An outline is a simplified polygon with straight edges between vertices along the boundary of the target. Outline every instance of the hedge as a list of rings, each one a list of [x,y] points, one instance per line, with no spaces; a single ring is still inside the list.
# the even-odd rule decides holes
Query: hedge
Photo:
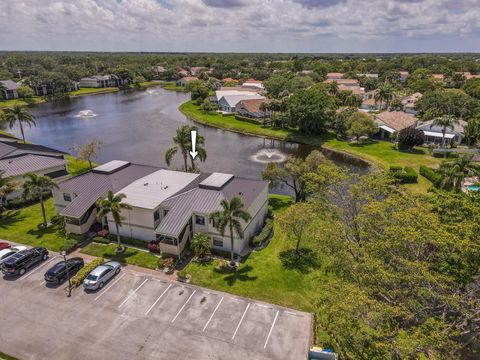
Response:
[[[418,179],[418,175],[416,171],[412,168],[410,167],[406,167],[402,169],[395,166],[391,166],[390,171],[393,177],[398,180],[403,184],[417,183]]]
[[[102,258],[96,258],[91,262],[87,264],[71,278],[71,283],[73,288],[75,288],[81,285],[83,281],[93,269],[94,269],[98,266],[104,263],[104,259]]]
[[[438,185],[441,180],[441,175],[436,171],[435,170],[424,165],[422,165],[419,171],[421,175],[430,181],[436,186]]]
[[[445,158],[444,153],[445,152],[441,151],[434,150],[432,155],[436,158]],[[447,158],[457,158],[459,157],[459,153],[457,152],[448,152],[447,154]]]
[[[111,241],[107,236],[107,238],[99,236],[97,236],[93,238],[93,242],[97,243],[106,244],[110,244],[111,242]]]
[[[261,232],[256,236],[252,238],[251,242],[254,247],[257,247],[261,245],[269,239],[273,231],[273,223],[272,219],[267,219],[263,228]]]
[[[121,236],[120,240],[122,244],[129,245],[140,248],[148,250],[148,246],[149,242],[145,240],[138,239],[126,237]],[[117,236],[114,234],[110,234],[109,237],[110,242],[118,243],[117,242]]]
[[[235,119],[241,121],[250,123],[258,125],[261,125],[262,123],[261,121],[251,118],[238,115],[235,115]]]

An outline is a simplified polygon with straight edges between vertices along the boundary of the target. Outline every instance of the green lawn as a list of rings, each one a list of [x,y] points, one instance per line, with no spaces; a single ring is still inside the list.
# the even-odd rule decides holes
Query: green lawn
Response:
[[[312,262],[312,267],[307,266],[295,268],[286,267],[282,264],[281,257],[291,253],[294,247],[294,241],[286,238],[279,229],[277,221],[275,221],[275,234],[269,245],[261,251],[252,253],[244,263],[234,272],[224,272],[217,270],[218,260],[208,264],[190,263],[186,270],[192,277],[192,282],[196,285],[210,288],[273,303],[280,305],[305,311],[313,311],[313,301],[317,283],[323,279],[327,280],[321,265],[321,259],[309,258]],[[277,214],[281,212],[293,202],[289,197],[278,195],[270,195],[270,203]],[[310,248],[313,244],[304,243],[301,247]]]
[[[116,254],[115,250],[117,246],[116,244],[111,244],[107,245],[103,244],[93,243],[83,248],[81,252],[90,255],[100,257],[117,261],[122,264],[126,264],[135,265],[151,269],[156,269],[158,262],[158,257],[151,253],[139,250],[131,247],[127,247],[126,251],[120,254]]]
[[[37,104],[46,102],[46,100],[42,97],[35,96],[31,98],[20,99],[2,100],[0,100],[0,108],[11,107],[15,105],[27,106],[28,105]]]
[[[87,95],[102,93],[107,93],[119,91],[119,87],[108,87],[104,88],[83,88],[68,93],[70,97],[73,97]]]
[[[43,222],[40,204],[36,204],[19,210],[9,210],[3,213],[0,222],[0,239],[7,240],[33,246],[43,246],[53,251],[59,251],[64,243],[64,238],[57,233],[59,227],[51,225],[44,229],[40,229],[39,225]],[[48,221],[55,214],[53,199],[51,197],[45,204]]]
[[[173,91],[186,92],[185,87],[180,86],[176,86],[175,83],[165,83],[161,85],[164,89]]]
[[[66,155],[65,157],[67,161],[67,167],[68,171],[72,176],[76,176],[86,172],[90,170],[90,168],[88,162],[86,161],[79,160],[74,157],[71,155]],[[94,168],[97,164],[91,164]]]

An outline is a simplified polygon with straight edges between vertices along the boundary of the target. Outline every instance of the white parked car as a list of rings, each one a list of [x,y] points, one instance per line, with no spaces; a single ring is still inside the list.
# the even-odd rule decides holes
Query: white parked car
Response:
[[[15,246],[8,249],[0,250],[0,265],[4,264],[3,263],[7,258],[20,251],[25,250],[28,248],[24,246]]]

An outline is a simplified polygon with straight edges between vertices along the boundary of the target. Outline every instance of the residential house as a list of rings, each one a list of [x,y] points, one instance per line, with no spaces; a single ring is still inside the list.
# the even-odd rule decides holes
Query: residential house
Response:
[[[188,70],[187,70],[183,68],[179,68],[178,73],[181,77],[187,77],[191,75]]]
[[[69,232],[77,234],[83,234],[89,231],[92,226],[97,223],[96,215],[97,211],[95,204],[97,200],[106,196],[109,191],[117,192],[121,189],[138,179],[159,170],[159,168],[143,165],[134,164],[124,161],[114,160],[99,166],[88,172],[69,179],[59,184],[59,189],[53,190],[55,208],[58,214],[67,217],[67,222],[66,227]]]
[[[407,114],[401,111],[385,111],[374,115],[374,119],[375,123],[379,126],[379,137],[384,138],[389,138],[391,134],[395,134],[404,129],[408,127],[412,127],[416,125],[417,119],[415,116]]]
[[[349,87],[359,87],[359,81],[356,79],[328,79],[323,82],[325,83],[331,83],[336,82],[339,86],[341,85]]]
[[[266,103],[267,99],[248,99],[246,100],[241,100],[236,106],[236,112],[241,116],[257,119],[270,118],[271,116],[271,112],[262,110],[262,104]]]
[[[432,74],[432,78],[433,76],[434,81],[443,83],[445,79],[445,78],[444,74]]]
[[[257,80],[253,79],[248,79],[240,86],[245,87],[254,88],[258,88],[263,90],[264,89],[264,85],[263,85],[262,81]]]
[[[190,67],[190,74],[193,76],[195,76],[201,72],[203,71],[201,70],[206,70],[206,68],[204,67]]]
[[[186,86],[189,82],[194,81],[200,80],[196,77],[192,77],[188,76],[186,77],[184,77],[176,81],[176,86],[182,86],[182,87]]]
[[[6,200],[7,202],[21,196],[23,192],[21,187],[25,181],[24,176],[28,173],[33,173],[42,176],[48,176],[58,183],[68,178],[69,176],[66,166],[66,162],[63,158],[30,154],[26,153],[0,159],[0,169],[3,173],[2,176],[7,177],[12,177],[17,189],[13,192],[7,195]]]
[[[256,93],[246,93],[248,92],[243,93],[239,93],[234,93],[225,95],[221,97],[218,101],[218,106],[221,111],[228,113],[232,113],[236,112],[236,107],[239,102],[243,100],[247,100],[254,99],[261,100],[266,98]]]
[[[115,87],[122,86],[128,83],[116,75],[103,75],[101,76],[95,76],[85,77],[80,79],[79,88],[96,88]]]
[[[338,80],[343,78],[344,74],[345,73],[335,72],[329,72],[331,73],[327,73],[327,79],[332,80]]]
[[[154,67],[154,71],[158,74],[160,74],[166,72],[167,69],[162,65],[157,65]]]
[[[196,174],[162,169],[135,181],[117,192],[126,195],[125,202],[130,205],[132,209],[123,211],[124,219],[122,225],[119,229],[120,235],[148,241],[158,239],[161,252],[180,256],[194,233],[207,233],[214,249],[225,251],[230,251],[230,245],[229,234],[221,235],[209,220],[210,213],[221,210],[220,202],[225,199],[230,200],[236,196],[240,196],[246,209],[252,217],[251,221],[241,223],[244,234],[242,240],[235,236],[233,252],[241,254],[248,250],[248,240],[260,230],[264,222],[268,206],[268,182],[240,178],[230,174],[215,173],[211,174]],[[112,217],[108,217],[108,223],[110,231],[116,232]]]
[[[228,77],[230,78],[223,78],[222,81],[223,84],[228,83],[233,83],[237,84],[238,82],[239,81],[235,79]]]
[[[359,86],[349,86],[341,84],[339,85],[338,86],[338,90],[341,91],[351,91],[354,95],[358,95],[362,97],[362,99],[365,95],[365,89]]]
[[[358,74],[355,74],[359,77],[363,77],[377,79],[379,78],[379,74],[375,73],[362,73]]]
[[[437,125],[433,125],[433,120],[423,122],[419,122],[417,128],[423,131],[426,139],[426,143],[435,143],[439,144],[442,142],[443,134],[443,127]],[[446,128],[445,139],[446,143],[450,144],[453,141],[459,144],[462,143],[465,136],[464,132],[467,122],[463,120],[459,120],[459,123],[454,125],[452,130],[451,128]]]
[[[411,74],[407,71],[399,71],[400,77],[400,81],[403,83],[405,83],[409,77],[410,75]]]
[[[10,158],[15,157],[22,155],[28,154],[44,156],[53,157],[63,159],[66,154],[65,152],[50,148],[45,146],[33,144],[24,144],[23,142],[19,142],[18,139],[10,140],[11,139],[5,140],[1,139],[0,142],[0,159]]]
[[[480,75],[476,75],[472,74],[469,72],[464,72],[463,74],[466,79],[467,80],[475,78],[480,78]]]
[[[360,109],[365,110],[371,111],[372,110],[377,110],[385,108],[385,103],[376,101],[375,97],[378,92],[378,88],[374,90],[366,92],[365,93],[363,97],[363,101],[361,106]]]
[[[417,112],[415,109],[416,102],[420,99],[421,99],[423,95],[421,93],[417,92],[417,93],[412,94],[405,97],[401,99],[401,103],[403,107],[403,111],[409,114],[411,114],[415,115]]]
[[[0,92],[0,98],[4,100],[14,99],[18,98],[18,89],[19,85],[15,82],[11,80],[2,80],[0,83],[4,86],[0,88],[2,89]]]

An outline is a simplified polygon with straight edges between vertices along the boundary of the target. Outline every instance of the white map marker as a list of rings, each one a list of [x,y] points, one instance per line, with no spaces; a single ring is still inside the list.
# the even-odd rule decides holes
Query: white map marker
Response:
[[[192,130],[191,133],[192,151],[191,149],[190,154],[193,160],[194,160],[198,153],[196,150],[196,146],[197,132],[196,130]]]

